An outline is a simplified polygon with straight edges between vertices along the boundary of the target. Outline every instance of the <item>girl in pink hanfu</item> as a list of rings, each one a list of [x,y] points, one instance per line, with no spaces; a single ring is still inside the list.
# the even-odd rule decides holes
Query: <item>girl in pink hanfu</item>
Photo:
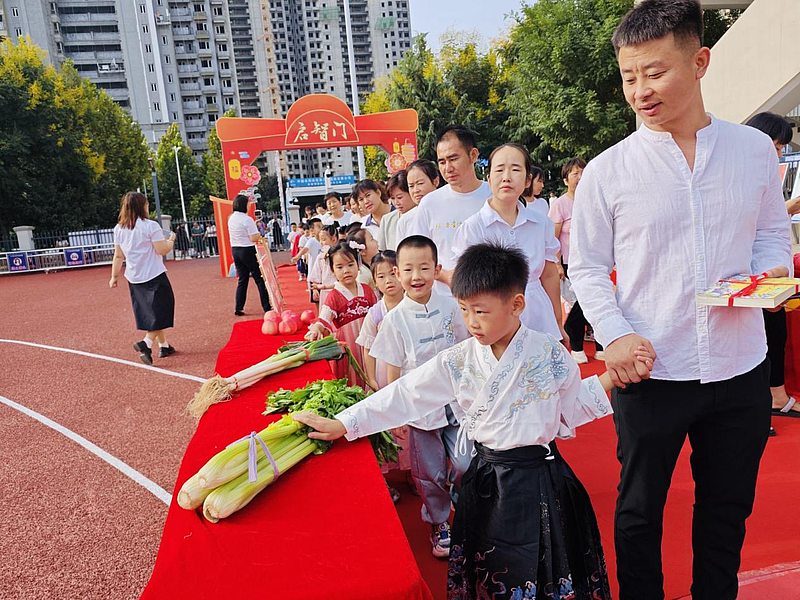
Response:
[[[356,341],[367,312],[377,301],[375,293],[369,286],[360,283],[356,280],[359,273],[359,253],[350,243],[340,242],[329,251],[328,256],[329,266],[337,280],[334,289],[330,291],[325,300],[325,304],[321,305],[319,318],[310,326],[306,336],[306,340],[317,340],[331,333],[343,344],[347,345],[363,371],[364,365],[361,348]],[[347,378],[350,385],[358,385],[366,388],[366,383],[356,373],[345,357],[332,365],[335,378]]]
[[[322,246],[315,262],[308,275],[308,280],[311,284],[312,290],[318,291],[320,307],[324,305],[324,301],[328,294],[334,287],[337,281],[331,270],[327,260],[327,256],[330,250],[338,241],[338,233],[335,225],[330,225],[322,228],[318,235],[319,240]]]

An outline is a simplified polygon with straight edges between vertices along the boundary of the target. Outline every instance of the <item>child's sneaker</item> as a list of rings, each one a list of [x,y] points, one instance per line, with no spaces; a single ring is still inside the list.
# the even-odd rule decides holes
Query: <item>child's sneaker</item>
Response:
[[[449,523],[445,522],[437,525],[432,525],[433,531],[430,537],[432,545],[432,554],[438,558],[445,558],[449,557],[450,547],[450,528]]]
[[[577,364],[586,364],[589,362],[587,356],[584,351],[571,351],[571,355]]]

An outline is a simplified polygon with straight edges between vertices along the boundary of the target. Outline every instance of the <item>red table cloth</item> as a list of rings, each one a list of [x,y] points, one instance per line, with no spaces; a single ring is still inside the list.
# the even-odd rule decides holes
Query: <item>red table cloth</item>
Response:
[[[789,395],[800,400],[800,310],[791,310],[786,312],[787,320],[788,337],[785,352],[785,386]]]
[[[308,457],[259,494],[247,507],[214,525],[204,519],[200,511],[183,510],[175,501],[178,489],[213,455],[231,442],[265,426],[276,418],[262,416],[267,392],[281,388],[293,389],[319,379],[332,377],[327,362],[319,361],[269,377],[236,395],[231,401],[214,406],[203,416],[183,458],[153,572],[142,599],[193,598],[240,599],[247,598],[399,599],[430,600],[431,594],[422,578],[368,441],[337,441],[326,454]],[[218,357],[217,372],[226,377],[275,353],[283,338],[261,335],[261,321],[237,322],[228,343]]]

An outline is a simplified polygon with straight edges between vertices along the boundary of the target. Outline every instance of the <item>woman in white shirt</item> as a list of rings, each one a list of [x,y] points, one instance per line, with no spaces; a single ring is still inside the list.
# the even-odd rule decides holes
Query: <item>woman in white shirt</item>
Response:
[[[235,316],[243,316],[249,277],[253,278],[259,291],[262,308],[265,313],[271,309],[268,293],[262,277],[255,247],[255,243],[262,237],[257,228],[254,220],[247,213],[249,198],[241,194],[236,196],[233,205],[233,212],[229,218],[228,229],[234,262],[238,276],[238,281],[235,298]]]
[[[129,284],[131,298],[137,329],[147,331],[144,340],[134,343],[134,348],[140,355],[142,362],[151,366],[153,342],[158,342],[160,349],[159,357],[164,358],[175,353],[175,349],[166,341],[164,330],[174,326],[174,295],[161,257],[172,251],[176,237],[173,232],[167,240],[163,230],[155,221],[149,220],[149,204],[147,198],[139,192],[127,192],[122,199],[118,222],[114,229],[115,250],[112,265],[112,273],[109,283],[109,288],[115,288],[124,260],[126,265],[125,276]]]

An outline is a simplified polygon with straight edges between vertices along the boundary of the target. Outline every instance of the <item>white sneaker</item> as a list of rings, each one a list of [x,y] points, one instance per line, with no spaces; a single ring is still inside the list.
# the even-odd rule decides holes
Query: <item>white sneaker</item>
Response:
[[[584,351],[571,351],[571,355],[577,364],[587,364],[589,361],[587,356]]]
[[[298,278],[299,281],[303,281],[303,276],[301,275],[299,275]]]
[[[603,361],[604,361],[604,351],[602,350],[598,351],[597,350],[594,357],[596,360]]]

